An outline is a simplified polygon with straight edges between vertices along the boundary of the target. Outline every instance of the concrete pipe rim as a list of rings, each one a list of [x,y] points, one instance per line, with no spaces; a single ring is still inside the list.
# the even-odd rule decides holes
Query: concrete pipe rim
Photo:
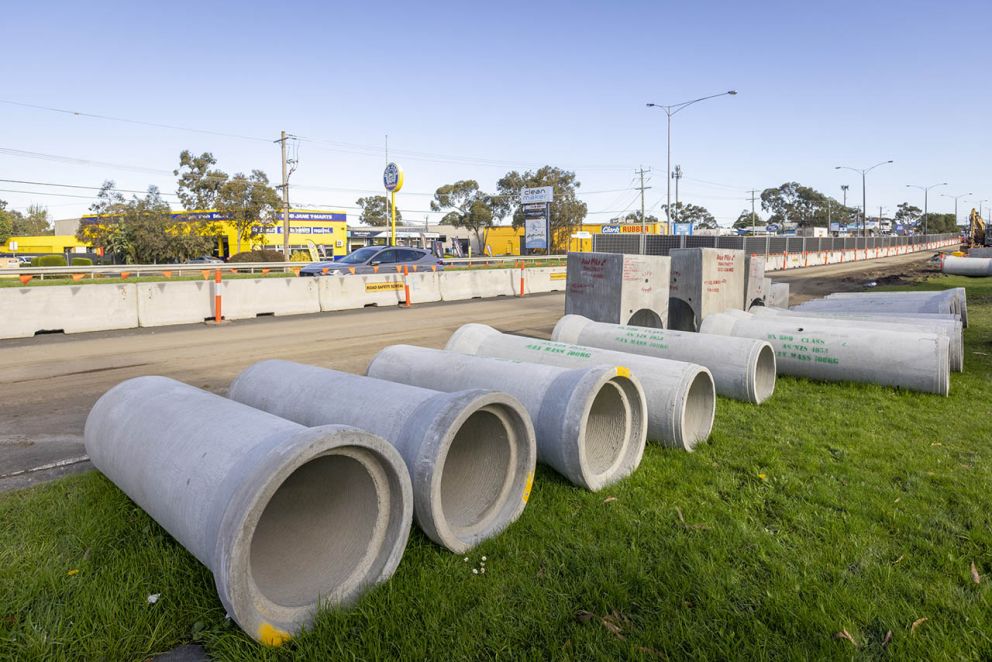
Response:
[[[537,459],[534,427],[524,405],[511,395],[494,391],[484,391],[466,401],[461,397],[435,421],[438,428],[447,430],[430,452],[432,471],[428,480],[431,495],[438,494],[439,498],[430,500],[429,535],[452,552],[462,553],[502,531],[519,517],[528,501]],[[491,464],[480,461],[480,450],[490,458]],[[458,512],[459,504],[471,503],[466,512]],[[480,437],[485,445],[480,449]]]
[[[768,342],[758,342],[753,350],[749,363],[751,367],[751,378],[750,382],[753,386],[749,395],[753,404],[760,404],[766,401],[774,394],[777,378],[777,364],[773,347]]]
[[[579,340],[582,330],[592,321],[584,316],[575,314],[566,314],[559,319],[554,328],[551,335],[552,341],[561,342],[571,344],[579,344]]]
[[[639,465],[643,455],[647,432],[646,402],[642,386],[625,367],[609,367],[604,370],[591,372],[592,379],[585,379],[586,384],[575,389],[572,400],[567,406],[570,411],[574,406],[580,413],[577,432],[579,476],[582,485],[591,491],[596,491],[613,484],[632,473]]]
[[[413,497],[409,475],[399,453],[387,441],[362,430],[336,425],[305,429],[268,452],[265,463],[241,481],[242,486],[224,511],[220,524],[215,581],[226,608],[247,633],[266,645],[279,645],[308,625],[319,607],[351,604],[367,589],[393,575],[405,549],[412,523]],[[321,508],[293,508],[301,502],[311,504],[320,499]],[[328,483],[341,488],[328,491]]]
[[[680,440],[684,450],[691,451],[700,443],[708,439],[711,433],[715,416],[716,398],[714,379],[708,369],[700,367],[698,371],[690,374],[685,381],[685,397],[681,403],[680,430],[676,431],[676,439]]]
[[[500,335],[500,332],[489,326],[477,323],[469,323],[461,326],[449,337],[444,349],[447,351],[453,351],[464,354],[477,355],[480,347],[486,338]]]

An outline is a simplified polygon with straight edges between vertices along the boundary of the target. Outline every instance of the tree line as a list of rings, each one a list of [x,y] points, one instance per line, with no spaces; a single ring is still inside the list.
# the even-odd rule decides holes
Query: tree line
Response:
[[[30,205],[25,213],[8,208],[8,203],[0,199],[0,244],[5,244],[11,236],[31,236],[50,235],[54,233],[49,216],[48,210],[44,207],[36,204]]]

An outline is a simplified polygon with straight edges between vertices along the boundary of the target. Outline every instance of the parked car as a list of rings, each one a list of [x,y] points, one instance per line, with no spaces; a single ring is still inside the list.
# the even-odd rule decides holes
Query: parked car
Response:
[[[189,259],[185,262],[188,264],[223,264],[224,260],[216,257],[207,255],[205,255],[194,258]]]
[[[438,270],[443,269],[442,261],[426,249],[399,246],[395,247],[369,246],[361,248],[338,260],[313,263],[301,269],[300,276],[316,276],[325,275],[339,275],[385,273],[396,273],[396,267],[409,267],[412,272],[414,266],[419,270],[430,270],[433,266]]]

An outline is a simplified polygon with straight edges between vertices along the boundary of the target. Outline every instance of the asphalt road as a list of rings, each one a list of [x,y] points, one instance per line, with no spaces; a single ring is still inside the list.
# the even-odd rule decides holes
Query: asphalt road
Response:
[[[485,323],[509,332],[547,338],[564,309],[563,293],[419,305],[408,308],[372,308],[353,311],[239,321],[217,326],[208,324],[71,335],[52,335],[0,342],[0,493],[89,468],[81,440],[88,410],[103,393],[121,381],[143,375],[165,375],[220,394],[240,371],[260,359],[281,358],[363,374],[369,360],[384,346],[400,343],[442,348],[452,332],[467,321]],[[794,302],[831,291],[858,289],[867,279],[916,270],[930,255],[923,254],[796,270],[774,275],[775,280],[790,282]]]

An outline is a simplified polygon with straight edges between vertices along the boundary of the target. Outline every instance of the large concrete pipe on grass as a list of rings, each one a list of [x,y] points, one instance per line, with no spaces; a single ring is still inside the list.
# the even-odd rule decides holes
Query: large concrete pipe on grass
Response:
[[[792,308],[797,310],[838,311],[868,313],[882,312],[887,313],[906,313],[910,314],[923,313],[954,314],[960,315],[963,326],[968,327],[966,293],[964,288],[952,288],[940,291],[888,292],[854,293],[834,293],[825,298],[807,301]]]
[[[736,312],[712,315],[704,321],[701,332],[718,335],[766,339],[775,347],[778,373],[828,381],[850,381],[895,386],[911,390],[947,395],[949,387],[948,338],[930,333],[872,330],[855,327],[832,327],[796,321],[787,317],[761,317],[748,313]]]
[[[937,334],[948,338],[950,367],[952,371],[961,372],[964,367],[964,347],[961,322],[956,320],[917,318],[912,317],[857,315],[847,314],[843,317],[837,317],[835,313],[824,313],[793,311],[774,308],[760,308],[750,311],[758,316],[787,317],[797,322],[804,321],[813,324],[835,327],[858,327],[862,328],[901,331],[913,331]]]
[[[982,257],[960,257],[948,255],[942,261],[941,268],[942,272],[947,274],[977,277],[992,275],[992,258]]]
[[[529,496],[536,459],[534,428],[525,407],[508,393],[479,389],[442,392],[280,360],[267,360],[249,367],[232,382],[229,398],[309,427],[334,423],[360,426],[390,442],[402,455],[412,480],[415,520],[428,537],[458,554],[499,533],[519,517]]]
[[[708,368],[713,377],[716,393],[735,399],[758,404],[773,395],[776,379],[775,351],[768,342],[746,338],[715,338],[709,335],[671,330],[653,329],[597,322],[579,315],[566,315],[559,320],[552,334],[553,341],[697,364]]]
[[[345,425],[308,428],[164,377],[142,377],[123,382],[98,399],[85,423],[85,446],[91,462],[212,572],[221,601],[233,620],[254,639],[269,645],[279,645],[309,623],[318,607],[349,604],[374,584],[391,576],[401,558],[409,535],[413,505],[410,480],[400,455],[383,438]]]
[[[584,367],[603,364],[624,365],[641,381],[647,399],[648,437],[670,447],[688,450],[709,437],[715,414],[715,392],[712,374],[704,367],[696,364],[627,353],[505,334],[483,324],[466,324],[454,333],[447,343],[446,349],[465,354],[495,357],[565,367]]]
[[[595,491],[616,482],[636,469],[642,458],[646,437],[646,422],[644,394],[639,383],[624,367],[612,365],[569,370],[547,366],[471,356],[439,350],[397,344],[382,350],[369,365],[368,374],[377,378],[439,390],[454,390],[468,388],[499,388],[512,394],[525,403],[532,417],[536,434],[538,460],[553,468],[576,485]]]

